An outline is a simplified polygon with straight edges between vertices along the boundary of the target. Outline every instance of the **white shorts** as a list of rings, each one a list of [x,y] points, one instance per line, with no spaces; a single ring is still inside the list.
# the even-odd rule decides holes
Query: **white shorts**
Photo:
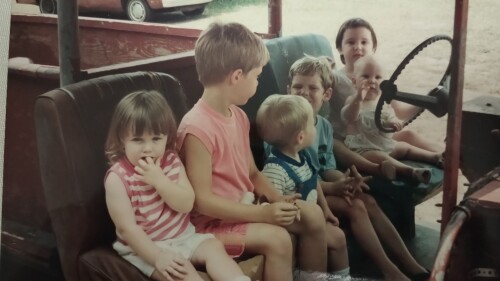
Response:
[[[154,241],[155,245],[162,249],[168,249],[180,255],[189,261],[197,247],[205,240],[215,238],[212,234],[206,234],[192,233],[179,238],[162,241]],[[149,264],[135,253],[129,246],[125,245],[119,241],[116,241],[113,245],[114,250],[121,256],[140,270],[144,274],[150,278],[155,269],[154,265]]]

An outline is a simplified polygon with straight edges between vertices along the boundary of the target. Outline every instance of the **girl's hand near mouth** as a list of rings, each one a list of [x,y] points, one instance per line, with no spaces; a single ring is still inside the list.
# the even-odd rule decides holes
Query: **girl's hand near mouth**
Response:
[[[138,162],[138,164],[134,169],[137,173],[136,177],[140,180],[155,187],[159,185],[160,181],[164,181],[166,178],[160,166],[161,158],[157,158],[155,162],[152,157],[141,158]]]

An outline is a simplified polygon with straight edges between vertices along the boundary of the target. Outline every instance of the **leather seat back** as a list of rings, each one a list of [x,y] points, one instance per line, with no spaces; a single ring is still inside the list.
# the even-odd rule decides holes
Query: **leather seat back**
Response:
[[[264,156],[263,143],[257,133],[255,121],[257,110],[268,95],[275,94],[287,94],[288,77],[288,73],[292,64],[297,60],[303,57],[305,54],[313,56],[330,56],[333,60],[333,54],[331,44],[325,36],[314,34],[305,34],[275,38],[266,41],[266,46],[270,54],[270,60],[264,67],[259,79],[259,84],[255,94],[242,108],[248,115],[251,125],[250,141],[256,164],[260,170],[263,166]]]
[[[184,93],[180,84],[174,77],[167,74],[150,72],[137,72],[133,73],[111,75],[84,81],[53,90],[38,97],[35,103],[35,112],[36,134],[42,181],[47,207],[56,239],[61,263],[66,281],[86,280],[79,274],[80,258],[84,253],[101,246],[109,247],[115,238],[115,230],[106,208],[104,190],[104,175],[108,168],[108,164],[104,154],[104,145],[112,114],[117,103],[127,94],[139,90],[156,90],[162,94],[171,106],[178,124],[187,110]],[[127,263],[116,260],[121,265],[130,270],[129,280],[139,272]],[[120,258],[109,250],[111,265],[114,258]],[[105,271],[107,262],[99,270]]]

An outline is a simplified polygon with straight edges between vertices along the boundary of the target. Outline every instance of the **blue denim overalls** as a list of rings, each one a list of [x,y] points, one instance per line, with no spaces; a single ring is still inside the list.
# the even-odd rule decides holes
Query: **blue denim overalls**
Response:
[[[316,190],[318,182],[318,175],[311,163],[310,155],[304,150],[299,152],[300,161],[301,162],[297,164],[304,165],[306,161],[311,170],[312,176],[308,179],[302,182],[299,177],[293,170],[289,165],[286,160],[291,160],[288,162],[293,162],[298,163],[295,160],[285,155],[273,147],[272,154],[276,156],[271,156],[266,159],[265,164],[269,163],[273,163],[277,164],[283,168],[286,172],[288,176],[292,179],[296,186],[296,192],[301,194],[303,200],[317,202],[317,192]],[[307,200],[309,195],[311,198]],[[310,193],[314,190],[313,194]]]

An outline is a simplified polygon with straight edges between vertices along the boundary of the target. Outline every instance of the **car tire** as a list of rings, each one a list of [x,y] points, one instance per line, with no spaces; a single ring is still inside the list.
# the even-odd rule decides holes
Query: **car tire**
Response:
[[[128,18],[132,21],[141,22],[145,22],[150,20],[152,16],[152,11],[148,4],[143,0],[130,0],[127,2],[126,9],[126,13]]]
[[[205,6],[204,6],[191,10],[182,10],[182,13],[186,16],[197,16],[203,14],[204,10],[205,10]]]
[[[57,14],[57,1],[55,0],[40,0],[39,3],[39,8],[41,13],[44,14]]]

